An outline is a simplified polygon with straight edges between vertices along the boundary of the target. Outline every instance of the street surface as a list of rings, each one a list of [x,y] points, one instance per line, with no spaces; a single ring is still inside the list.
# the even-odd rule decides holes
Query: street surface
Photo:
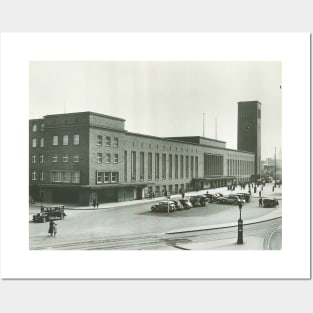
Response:
[[[233,223],[239,219],[239,210],[237,205],[225,205],[209,203],[206,207],[197,207],[172,213],[150,212],[151,205],[162,199],[156,200],[142,200],[142,202],[109,208],[93,210],[81,210],[75,209],[65,211],[67,215],[64,220],[56,220],[58,231],[56,237],[48,236],[48,223],[37,223],[29,222],[29,235],[30,249],[126,249],[130,250],[145,249],[179,249],[176,240],[187,242],[209,241],[224,238],[237,238],[237,227],[230,227],[218,230],[209,230],[200,232],[188,233],[178,236],[166,235],[166,233],[178,229]],[[271,222],[260,223],[244,227],[244,235],[252,234],[256,236],[260,236],[265,240],[264,249],[281,249],[281,218]],[[258,192],[253,194],[250,202],[245,204],[242,211],[243,222],[265,215],[276,209],[258,207]],[[264,190],[264,195],[273,191],[268,183]],[[30,221],[32,215],[40,210],[37,208],[30,208]],[[278,206],[282,205],[281,199]]]

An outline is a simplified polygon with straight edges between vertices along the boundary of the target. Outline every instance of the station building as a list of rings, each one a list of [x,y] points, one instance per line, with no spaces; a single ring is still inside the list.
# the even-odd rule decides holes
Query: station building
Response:
[[[71,203],[79,205],[91,205],[94,199],[100,203],[141,199],[148,196],[153,192],[156,197],[168,194],[175,194],[192,190],[209,189],[249,181],[250,176],[255,172],[255,152],[235,150],[226,148],[226,142],[198,136],[182,137],[171,137],[163,138],[130,132],[125,129],[125,120],[120,118],[105,115],[92,112],[58,114],[45,116],[41,119],[33,119],[29,121],[29,176],[30,196],[36,201],[56,203]]]

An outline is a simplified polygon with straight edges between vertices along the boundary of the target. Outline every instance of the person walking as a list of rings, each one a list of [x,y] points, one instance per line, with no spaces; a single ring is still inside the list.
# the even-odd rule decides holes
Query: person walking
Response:
[[[259,199],[259,207],[262,207],[263,203],[263,201],[261,197]]]
[[[99,205],[98,201],[97,200],[96,204],[97,210]]]
[[[261,191],[259,191],[259,197],[261,197]]]
[[[93,203],[93,207],[95,210],[96,204],[96,200],[94,198]]]
[[[56,227],[57,225],[52,219],[49,224],[49,227],[48,232],[50,235],[51,236],[55,236],[57,232],[57,227]]]

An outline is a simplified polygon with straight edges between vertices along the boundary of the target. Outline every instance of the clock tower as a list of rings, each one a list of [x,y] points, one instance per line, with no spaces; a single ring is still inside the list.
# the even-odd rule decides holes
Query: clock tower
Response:
[[[258,101],[246,101],[242,102],[238,102],[238,121],[237,144],[237,149],[239,150],[251,152],[255,153],[255,161],[254,174],[260,174],[261,152],[261,103]]]

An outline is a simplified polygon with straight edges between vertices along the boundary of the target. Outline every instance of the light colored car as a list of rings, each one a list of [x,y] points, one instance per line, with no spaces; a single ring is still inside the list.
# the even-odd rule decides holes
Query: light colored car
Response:
[[[175,203],[173,201],[169,200],[165,200],[161,201],[157,204],[156,204],[151,207],[151,211],[156,212],[173,212],[177,209]]]

